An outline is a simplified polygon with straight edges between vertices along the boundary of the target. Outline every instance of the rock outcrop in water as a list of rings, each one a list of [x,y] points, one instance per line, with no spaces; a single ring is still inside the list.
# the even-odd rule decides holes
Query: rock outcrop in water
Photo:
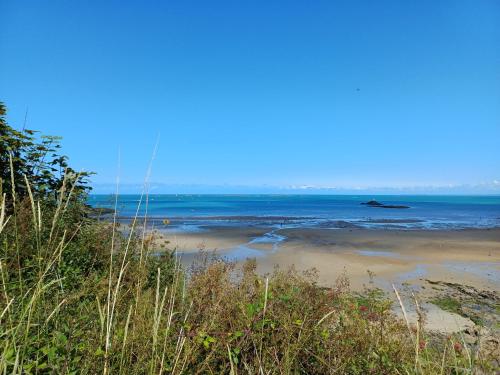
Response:
[[[366,205],[372,207],[384,208],[399,209],[406,209],[410,208],[409,206],[401,205],[387,205],[382,203],[375,200],[369,200],[371,201],[361,203],[362,205]]]

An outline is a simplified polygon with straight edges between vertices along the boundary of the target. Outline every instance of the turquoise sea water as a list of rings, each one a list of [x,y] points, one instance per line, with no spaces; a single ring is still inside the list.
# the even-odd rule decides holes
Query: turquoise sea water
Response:
[[[167,218],[171,220],[172,227],[184,230],[198,230],[208,225],[243,225],[300,226],[334,228],[355,226],[417,229],[421,228],[442,229],[479,228],[500,227],[500,196],[406,196],[324,195],[149,195],[147,200],[143,197],[138,211],[141,216],[146,214],[152,218],[162,219]],[[141,200],[141,195],[120,195],[118,201],[118,214],[123,218],[134,216]],[[114,195],[90,195],[88,203],[95,207],[114,208]],[[360,204],[373,199],[386,204],[410,206],[410,209],[391,209],[370,207]]]

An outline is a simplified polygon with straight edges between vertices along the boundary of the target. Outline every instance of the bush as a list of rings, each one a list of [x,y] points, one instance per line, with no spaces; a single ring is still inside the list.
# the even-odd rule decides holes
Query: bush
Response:
[[[38,131],[26,129],[19,131],[8,125],[6,118],[6,106],[0,101],[0,196],[6,193],[10,199],[6,200],[6,208],[9,212],[13,207],[14,197],[21,202],[31,194],[37,198],[43,199],[43,203],[55,205],[63,186],[71,189],[71,198],[77,201],[84,202],[87,194],[90,189],[88,177],[93,173],[83,171],[78,173],[69,166],[67,156],[60,154],[60,137],[43,135],[38,136]],[[31,187],[31,192],[28,191],[26,180],[30,181]]]

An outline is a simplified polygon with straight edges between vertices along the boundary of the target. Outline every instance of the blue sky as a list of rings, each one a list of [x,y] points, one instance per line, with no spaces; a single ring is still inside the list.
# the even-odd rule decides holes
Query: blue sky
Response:
[[[0,99],[8,105],[10,125],[21,127],[28,107],[28,127],[50,134],[62,135],[64,149],[76,168],[97,171],[94,181],[98,191],[106,191],[117,175],[118,149],[121,155],[120,176],[124,184],[135,186],[143,180],[157,138],[160,142],[153,167],[152,179],[160,189],[182,192],[183,186],[196,186],[199,191],[229,191],[235,185],[257,192],[275,187],[370,188],[439,187],[445,192],[463,185],[487,192],[500,191],[500,2],[496,0],[388,1],[106,1],[29,1],[3,0],[0,4]]]

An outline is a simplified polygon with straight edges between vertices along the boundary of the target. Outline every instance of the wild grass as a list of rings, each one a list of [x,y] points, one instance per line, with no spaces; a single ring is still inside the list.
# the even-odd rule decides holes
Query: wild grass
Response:
[[[456,299],[452,297],[446,296],[443,297],[436,298],[431,301],[431,302],[442,309],[446,311],[452,312],[461,315],[461,302]]]
[[[257,275],[255,262],[248,261],[242,265],[231,264],[220,259],[203,256],[188,270],[183,269],[175,252],[166,250],[162,256],[155,255],[154,241],[144,235],[145,223],[135,219],[127,236],[122,235],[116,219],[105,224],[88,218],[84,206],[72,200],[72,187],[63,185],[57,202],[50,203],[29,193],[29,199],[17,200],[15,194],[2,193],[0,208],[0,266],[1,286],[0,309],[0,371],[4,374],[163,374],[287,374],[292,373],[329,374],[465,374],[494,372],[490,360],[467,348],[460,338],[431,336],[419,327],[397,319],[391,311],[391,302],[375,291],[367,291],[360,296],[351,292],[346,278],[341,276],[336,284],[328,288],[318,286],[315,272],[300,273],[293,269],[276,271],[266,276]]]

